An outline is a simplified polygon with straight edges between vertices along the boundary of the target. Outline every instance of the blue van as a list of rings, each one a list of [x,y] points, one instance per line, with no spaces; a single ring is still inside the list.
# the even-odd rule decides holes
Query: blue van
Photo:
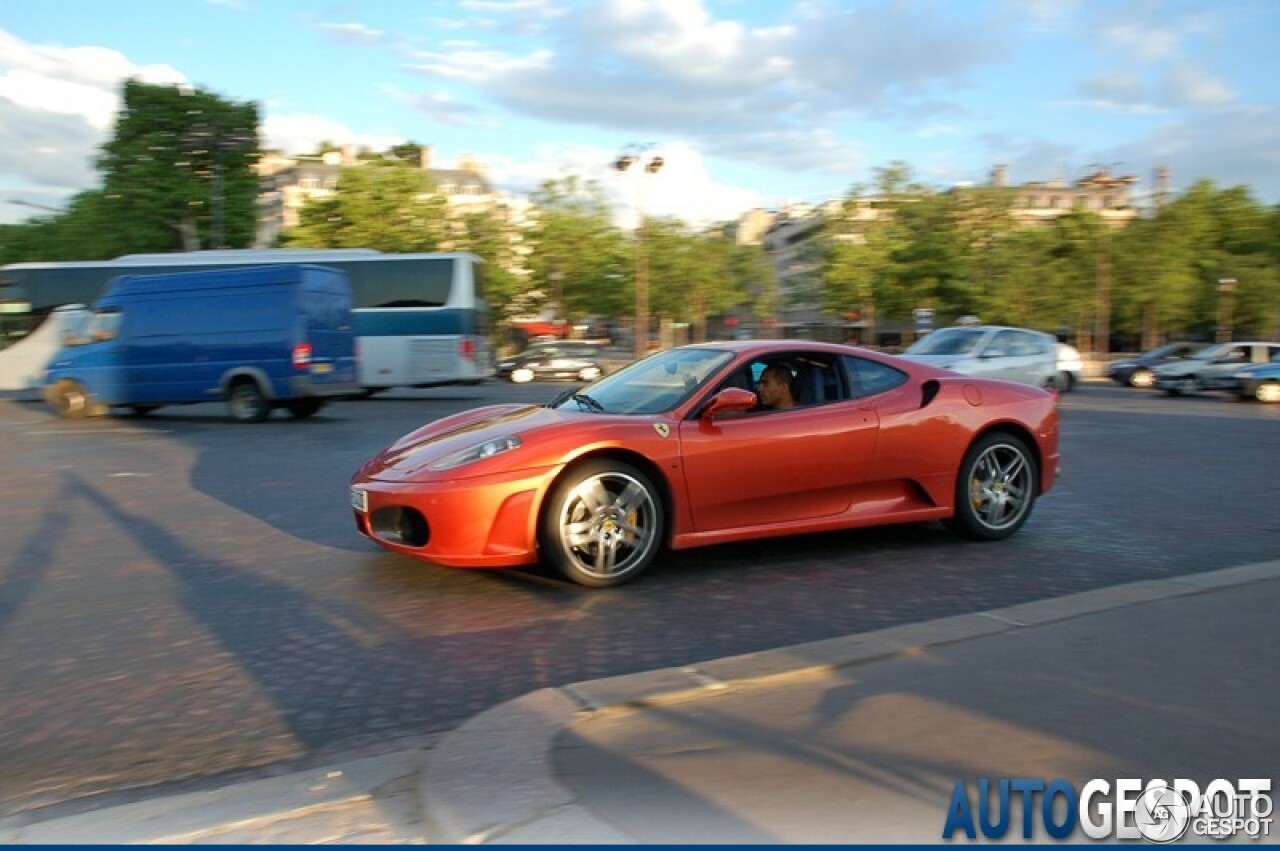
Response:
[[[280,407],[299,419],[313,415],[334,397],[353,395],[359,390],[350,285],[344,272],[316,265],[284,264],[248,268],[147,275],[127,275],[114,279],[79,328],[71,329],[45,371],[44,397],[66,418],[105,414],[113,406],[127,407],[140,416],[162,406],[225,400],[233,420],[259,423]]]

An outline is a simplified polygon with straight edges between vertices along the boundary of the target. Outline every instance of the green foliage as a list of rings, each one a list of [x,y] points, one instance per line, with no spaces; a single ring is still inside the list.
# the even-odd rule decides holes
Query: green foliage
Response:
[[[1091,339],[1093,334],[1118,334],[1150,348],[1171,337],[1213,336],[1223,299],[1230,298],[1234,335],[1277,336],[1280,325],[1280,208],[1264,209],[1244,187],[1221,189],[1203,180],[1153,214],[1116,230],[1096,213],[1078,209],[1038,226],[1019,226],[1011,208],[1017,190],[993,187],[935,193],[913,182],[909,167],[896,163],[877,171],[875,192],[854,186],[840,213],[829,218],[815,251],[821,262],[821,296],[828,316],[858,312],[872,334],[878,317],[906,320],[916,306],[934,308],[943,322],[965,314],[979,314],[984,321],[1029,326]],[[1238,281],[1229,293],[1219,285],[1222,278]],[[876,205],[877,216],[866,215],[867,203]]]
[[[432,188],[425,172],[410,165],[383,161],[346,169],[342,172],[335,194],[314,200],[303,207],[300,214],[300,225],[285,234],[285,244],[292,247],[321,248],[368,248],[394,253],[438,251],[451,235],[445,198],[429,193]]]
[[[610,209],[599,184],[568,177],[544,182],[531,198],[537,210],[536,223],[528,235],[534,249],[528,260],[531,275],[528,288],[540,297],[527,301],[534,312],[549,309],[563,318],[597,315],[614,318],[632,315],[634,302],[633,250],[622,233],[610,223]]]
[[[258,108],[254,103],[237,103],[200,90],[145,84],[131,79],[124,84],[122,109],[117,118],[114,136],[104,145],[97,164],[103,175],[104,206],[115,224],[121,251],[168,251],[210,247],[247,247],[253,240],[257,219],[258,181],[252,167],[259,153]]]

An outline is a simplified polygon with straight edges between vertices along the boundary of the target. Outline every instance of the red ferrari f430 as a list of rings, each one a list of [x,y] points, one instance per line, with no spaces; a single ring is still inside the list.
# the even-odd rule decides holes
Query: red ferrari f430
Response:
[[[613,586],[635,578],[666,548],[679,549],[760,538],[889,524],[941,521],[968,538],[993,541],[1010,536],[1028,520],[1037,498],[1052,487],[1059,467],[1057,399],[1047,390],[1009,382],[974,378],[861,348],[803,340],[702,343],[656,353],[582,389],[568,391],[548,405],[506,404],[483,407],[434,421],[399,439],[365,463],[351,480],[351,499],[358,530],[388,550],[453,567],[506,567],[545,561],[575,582],[594,587]]]

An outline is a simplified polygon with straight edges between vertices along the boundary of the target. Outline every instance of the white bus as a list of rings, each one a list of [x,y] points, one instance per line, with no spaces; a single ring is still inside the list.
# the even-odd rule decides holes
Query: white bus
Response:
[[[484,299],[482,259],[470,253],[389,254],[367,249],[275,249],[200,251],[177,254],[128,255],[108,261],[21,263],[0,267],[0,347],[13,343],[35,330],[54,308],[68,304],[90,305],[103,294],[109,281],[122,274],[152,274],[285,263],[317,264],[339,269],[348,274],[353,293],[360,365],[360,383],[369,393],[392,387],[419,387],[477,383],[492,375],[494,362],[490,344],[488,309]]]

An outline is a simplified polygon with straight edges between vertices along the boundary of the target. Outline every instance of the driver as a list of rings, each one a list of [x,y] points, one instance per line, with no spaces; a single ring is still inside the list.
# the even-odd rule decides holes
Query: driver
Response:
[[[765,368],[761,374],[758,384],[758,394],[760,405],[765,408],[773,410],[779,410],[788,409],[797,406],[793,384],[794,379],[789,369],[781,364],[771,364]]]

